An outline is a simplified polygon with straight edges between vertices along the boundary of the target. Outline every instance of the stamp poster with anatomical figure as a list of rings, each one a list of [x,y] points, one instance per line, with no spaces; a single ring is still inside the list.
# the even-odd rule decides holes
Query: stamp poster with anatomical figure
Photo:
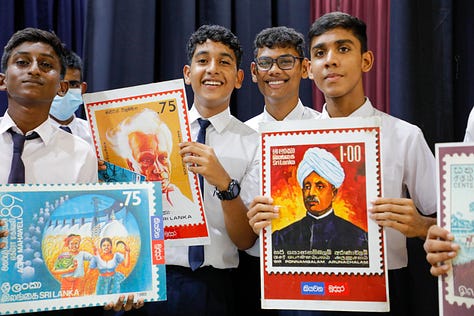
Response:
[[[149,181],[158,181],[162,183],[163,216],[165,225],[165,242],[169,245],[209,244],[208,229],[199,186],[198,175],[188,171],[179,152],[179,143],[191,140],[190,131],[187,113],[188,108],[183,79],[173,80],[118,89],[84,94],[85,107],[98,157],[105,161],[142,175]]]
[[[166,299],[166,281],[164,251],[163,225],[161,207],[161,185],[157,182],[133,183],[70,184],[58,185],[0,185],[0,217],[5,223],[4,229],[8,229],[8,236],[1,240],[7,244],[0,251],[1,258],[0,281],[0,314],[26,313],[62,309],[98,306],[117,301],[120,295],[134,294],[136,300],[154,301]]]
[[[439,277],[439,305],[440,315],[453,316],[474,315],[474,309],[474,143],[441,143],[435,145],[437,165],[438,193],[438,225],[447,229],[454,235],[454,241],[461,247],[457,255],[452,261],[452,269],[445,275]]]
[[[383,230],[369,218],[370,201],[382,195],[380,145],[380,122],[376,117],[278,122],[261,124],[262,165],[262,195],[271,196],[280,210],[280,216],[264,229],[260,237],[262,292],[262,307],[276,309],[362,311],[385,311],[389,310],[387,274],[385,258]]]

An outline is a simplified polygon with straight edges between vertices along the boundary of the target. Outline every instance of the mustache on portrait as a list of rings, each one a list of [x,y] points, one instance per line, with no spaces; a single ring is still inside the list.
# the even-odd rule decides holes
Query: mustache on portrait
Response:
[[[318,196],[312,195],[307,196],[304,200],[305,203],[311,203],[315,202],[316,203],[320,203],[320,200],[316,197]]]

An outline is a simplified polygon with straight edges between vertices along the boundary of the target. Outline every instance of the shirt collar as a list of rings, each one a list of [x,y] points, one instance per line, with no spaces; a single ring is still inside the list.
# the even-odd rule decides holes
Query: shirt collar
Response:
[[[330,209],[329,211],[324,214],[320,216],[316,216],[311,213],[307,211],[307,215],[314,219],[319,220],[320,220],[324,218],[329,216],[329,215],[333,213],[333,209]]]
[[[26,135],[32,134],[30,133],[34,131],[38,134],[43,142],[47,145],[51,141],[52,137],[57,130],[57,128],[53,127],[48,119],[40,125],[31,131],[27,132]],[[21,130],[17,127],[15,123],[9,115],[7,110],[0,122],[0,134],[7,132],[11,127],[16,132],[22,134]]]
[[[366,96],[364,104],[357,109],[348,116],[349,117],[367,117],[372,116],[375,114],[375,110],[370,101]],[[331,117],[327,111],[327,106],[328,105],[324,104],[321,115],[321,118],[326,119]]]
[[[205,119],[209,120],[216,131],[219,133],[230,123],[232,116],[229,107],[226,108],[226,109],[219,113],[211,117]],[[196,108],[193,103],[192,108],[188,111],[188,115],[190,123],[191,124],[193,124],[198,118],[202,118],[200,114]]]

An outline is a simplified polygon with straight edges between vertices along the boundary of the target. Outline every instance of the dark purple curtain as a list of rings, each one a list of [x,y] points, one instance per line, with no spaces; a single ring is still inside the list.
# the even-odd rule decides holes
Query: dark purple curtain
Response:
[[[375,60],[373,67],[370,72],[365,74],[363,81],[365,91],[374,106],[385,112],[389,112],[390,102],[390,88],[389,71],[390,59],[389,48],[390,30],[389,26],[390,16],[390,1],[384,0],[313,0],[311,4],[311,11],[312,21],[326,13],[334,11],[339,11],[348,13],[362,19],[367,25],[368,48],[374,52]],[[313,104],[316,109],[321,110],[324,103],[324,98],[321,92],[314,85],[313,100]]]

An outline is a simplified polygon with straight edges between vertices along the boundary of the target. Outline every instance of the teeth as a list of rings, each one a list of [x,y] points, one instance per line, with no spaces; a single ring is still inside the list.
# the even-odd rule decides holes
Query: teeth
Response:
[[[222,85],[222,83],[217,81],[205,81],[204,84],[209,85],[218,86]]]
[[[268,84],[273,85],[283,84],[285,82],[281,80],[279,81],[269,81]]]

